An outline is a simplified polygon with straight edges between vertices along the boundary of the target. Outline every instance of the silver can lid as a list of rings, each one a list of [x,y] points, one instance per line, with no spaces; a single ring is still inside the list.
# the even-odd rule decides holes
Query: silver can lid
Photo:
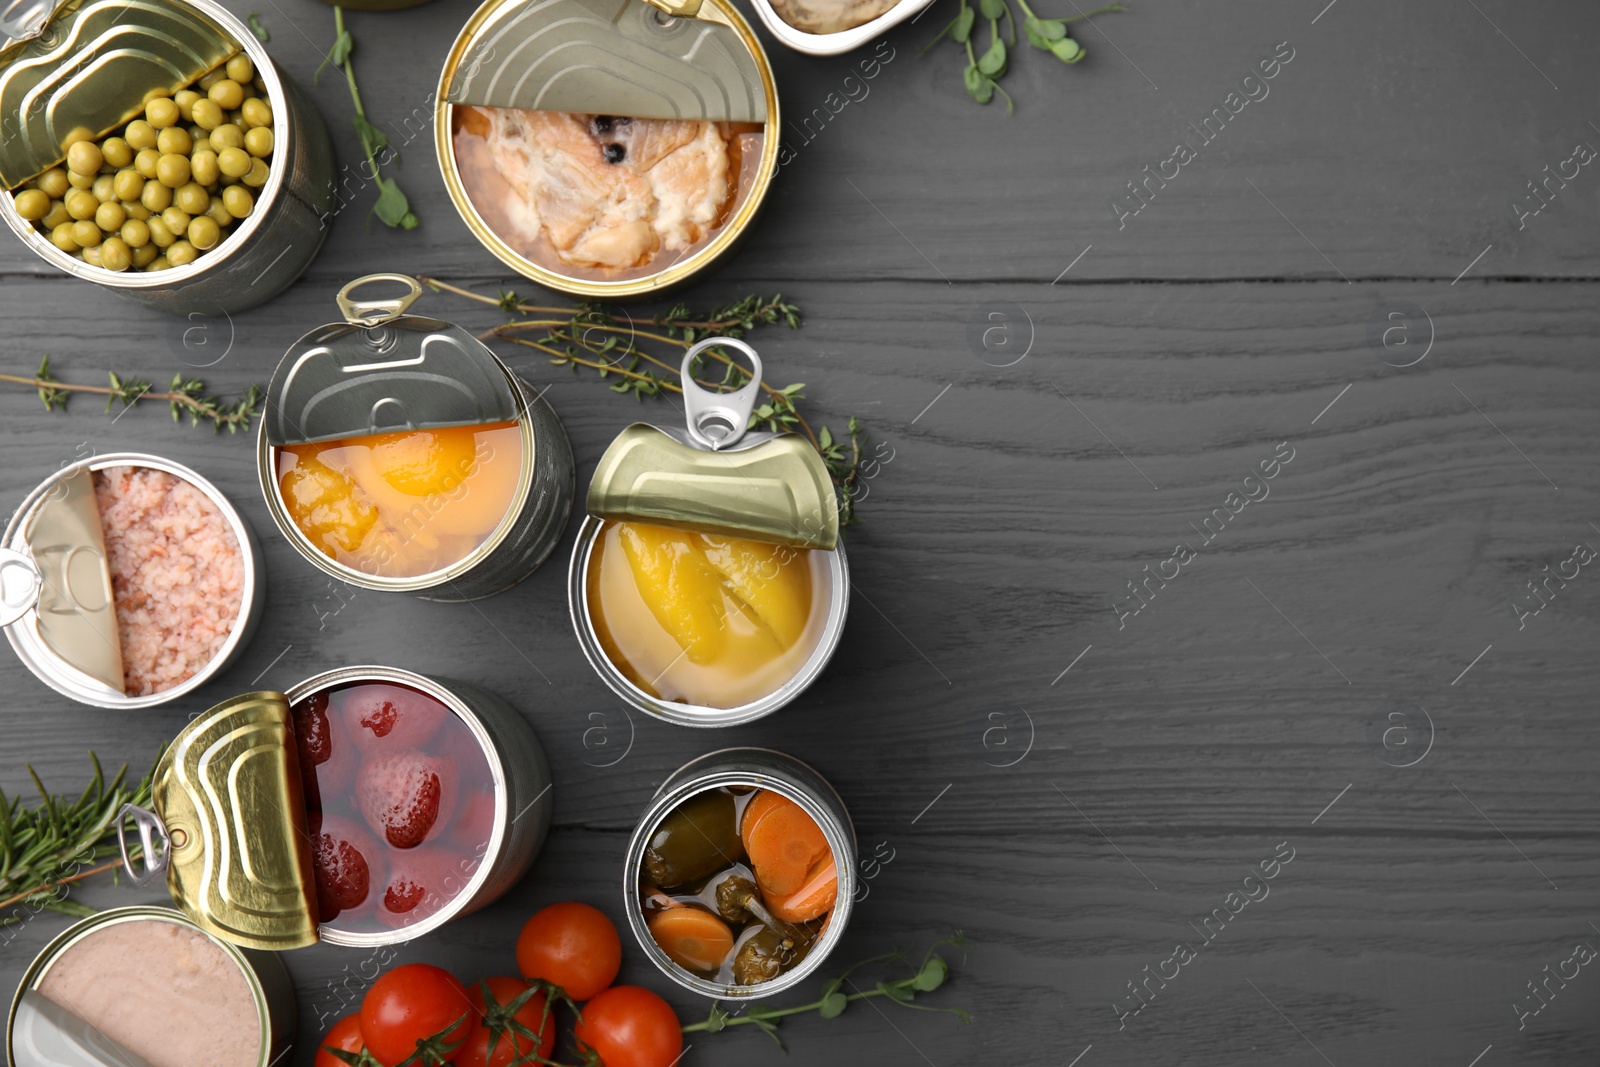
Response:
[[[268,443],[276,447],[384,433],[514,421],[522,415],[520,401],[502,364],[482,342],[453,323],[405,313],[423,291],[414,278],[398,274],[375,274],[348,283],[337,296],[345,321],[314,329],[294,343],[277,366],[267,390],[263,423]],[[407,290],[398,297],[358,300],[352,295],[358,287],[384,282],[402,284]]]

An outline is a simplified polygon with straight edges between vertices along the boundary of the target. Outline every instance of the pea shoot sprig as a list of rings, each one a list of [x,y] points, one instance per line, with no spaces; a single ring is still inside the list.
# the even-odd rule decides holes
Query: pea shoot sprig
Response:
[[[148,772],[136,786],[126,783],[127,764],[121,767],[108,783],[95,754],[88,753],[94,771],[88,785],[77,799],[51,794],[30,765],[27,769],[42,799],[36,807],[24,807],[21,795],[9,798],[0,791],[0,926],[21,922],[28,916],[14,909],[16,905],[53,910],[81,918],[96,911],[68,899],[68,887],[89,877],[121,867],[120,851],[116,838],[116,817],[126,802],[148,807],[150,800],[151,776]],[[130,859],[139,857],[138,845],[130,851]]]
[[[979,0],[977,9],[969,6],[968,0],[959,0],[959,12],[921,51],[925,53],[947,36],[966,51],[967,64],[963,71],[963,83],[969,95],[980,104],[989,104],[997,91],[1006,99],[1008,114],[1014,111],[1014,100],[998,83],[1009,70],[1010,49],[1017,46],[1016,21],[1008,0]],[[1069,65],[1079,63],[1087,53],[1068,33],[1068,24],[1100,14],[1128,10],[1122,3],[1111,3],[1091,11],[1064,18],[1040,18],[1029,5],[1028,0],[1016,0],[1024,15],[1024,32],[1029,43]],[[989,45],[980,55],[974,47],[975,24],[980,14],[989,23]],[[1001,21],[1006,23],[1009,36],[1002,38]]]
[[[949,979],[949,964],[937,950],[944,945],[964,950],[971,944],[958,929],[951,938],[935,942],[926,952],[920,964],[912,964],[910,959],[898,950],[856,963],[826,984],[819,998],[809,1003],[785,1008],[761,1007],[734,1014],[714,1003],[707,1019],[681,1027],[684,1032],[718,1032],[736,1025],[754,1025],[784,1048],[776,1029],[784,1017],[815,1012],[820,1018],[831,1019],[840,1016],[852,1002],[882,996],[901,1006],[915,1010],[955,1015],[961,1023],[971,1023],[971,1014],[963,1008],[928,1006],[914,1002],[918,993],[929,993],[941,987]],[[860,969],[875,964],[895,961],[907,964],[914,972],[905,978],[878,981],[871,989],[861,989],[850,977]]]
[[[62,382],[53,375],[47,354],[32,377],[0,374],[0,381],[34,388],[47,411],[64,410],[72,393],[83,393],[106,396],[106,412],[119,402],[125,409],[141,402],[164,402],[168,404],[173,422],[177,423],[187,414],[193,427],[204,420],[216,431],[227,429],[231,434],[248,428],[262,400],[262,393],[259,385],[251,385],[239,400],[229,400],[205,395],[205,384],[199,379],[185,379],[182,374],[174,374],[167,391],[155,392],[150,382],[141,378],[124,376],[109,371],[107,386]]]
[[[385,133],[368,119],[355,77],[351,58],[355,44],[353,37],[345,28],[343,8],[334,6],[336,37],[314,79],[330,64],[341,69],[345,76],[354,109],[352,119],[366,159],[368,173],[378,190],[378,197],[369,215],[369,224],[373,215],[389,227],[410,230],[419,225],[419,219],[412,211],[407,197],[396,182],[381,173],[377,156],[390,151],[395,159],[399,159],[399,152],[393,149]]]
[[[479,335],[544,352],[553,366],[593,370],[616,393],[642,399],[683,392],[678,382],[682,353],[698,341],[711,336],[739,338],[763,326],[783,325],[797,330],[801,322],[799,307],[778,296],[751,296],[699,313],[680,303],[649,321],[656,329],[644,329],[630,319],[621,321],[600,304],[584,303],[567,307],[526,304],[512,291],[501,291],[493,298],[429,277],[418,277],[420,283],[504,310],[512,319]],[[854,416],[838,436],[827,425],[814,429],[799,409],[806,384],[795,383],[779,387],[762,382],[763,401],[752,410],[749,428],[802,433],[819,452],[839,495],[841,526],[857,524],[855,505],[863,479],[860,469],[868,435]],[[700,354],[691,370],[700,386],[717,391],[735,390],[750,380],[745,368],[714,347]],[[661,350],[678,353],[672,358]]]

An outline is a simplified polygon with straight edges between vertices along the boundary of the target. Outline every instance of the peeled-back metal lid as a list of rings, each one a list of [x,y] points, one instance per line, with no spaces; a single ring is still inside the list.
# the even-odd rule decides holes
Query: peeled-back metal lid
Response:
[[[685,0],[534,0],[525,3],[501,2],[485,22],[458,63],[445,98],[449,103],[667,119],[766,122],[766,89],[752,47],[716,3]]]
[[[21,528],[21,547],[0,546],[0,626],[32,625],[43,645],[61,661],[120,694],[124,692],[124,674],[111,577],[91,471],[82,469],[46,484],[39,495],[22,506],[28,514]]]
[[[791,434],[745,433],[761,381],[761,360],[748,344],[729,338],[707,338],[689,349],[680,368],[688,428],[678,429],[640,423],[629,426],[611,444],[599,462],[589,488],[586,505],[589,513],[600,518],[643,521],[660,525],[800,547],[832,550],[838,545],[839,517],[833,483],[819,454],[804,438]],[[735,392],[717,394],[701,388],[690,372],[698,354],[710,347],[734,348],[749,359],[754,370],[750,381]]]
[[[62,161],[71,142],[101,136],[137,115],[151,92],[173,93],[236,54],[241,48],[219,25],[195,8],[165,0],[70,0],[57,6],[43,0],[10,0],[0,12],[0,30],[10,39],[0,54],[0,169],[0,188],[13,189]]]
[[[255,692],[234,697],[198,716],[177,735],[159,761],[152,778],[152,811],[126,806],[117,820],[124,862],[138,884],[164,873],[173,900],[196,924],[217,937],[248,948],[281,950],[308,946],[318,940],[312,853],[287,697],[279,692]],[[143,845],[144,870],[136,871],[129,859],[126,824],[129,817],[137,826]]]
[[[404,313],[423,291],[414,278],[397,274],[374,274],[350,282],[336,298],[347,321],[322,327],[301,337],[282,358],[268,386],[263,424],[268,443],[277,447],[391,432],[513,421],[522,417],[521,402],[501,363],[483,343],[454,323]],[[400,297],[357,302],[351,295],[357,287],[378,282],[396,282],[408,288]]]

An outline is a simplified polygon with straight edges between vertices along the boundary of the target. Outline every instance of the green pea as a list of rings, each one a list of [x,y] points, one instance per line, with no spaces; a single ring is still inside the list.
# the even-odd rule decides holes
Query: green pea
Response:
[[[170,230],[176,235],[181,236],[185,233],[192,218],[190,214],[173,205],[162,213],[161,218]]]
[[[150,263],[146,269],[150,271],[157,271],[170,269],[172,265],[165,255],[160,255]]]
[[[114,136],[106,139],[100,146],[105,164],[115,168],[125,168],[131,163],[133,156],[133,149],[124,137]]]
[[[133,250],[133,266],[137,269],[144,269],[149,267],[161,254],[159,249],[154,244],[147,244]]]
[[[41,174],[35,183],[37,187],[53,199],[61,199],[71,187],[66,170],[60,167],[54,167]]]
[[[226,207],[223,198],[219,195],[211,195],[210,204],[206,214],[218,223],[219,227],[225,228],[231,225],[235,220]]]
[[[203,94],[191,89],[183,89],[174,94],[173,101],[177,104],[181,117],[185,121],[195,121],[193,114],[193,104],[206,98]]]
[[[133,149],[138,150],[154,148],[157,142],[158,132],[149,122],[143,119],[136,119],[128,124],[124,131],[123,136],[126,141]]]
[[[204,214],[192,220],[187,229],[187,237],[190,243],[198,250],[205,251],[214,247],[221,238],[221,229],[215,220]]]
[[[250,97],[243,102],[240,109],[243,122],[250,127],[270,127],[272,123],[272,115],[269,104],[259,97]]]
[[[67,165],[70,171],[82,175],[96,175],[105,161],[100,147],[91,141],[77,141],[67,149]]]
[[[111,237],[104,240],[100,247],[101,266],[106,269],[119,272],[127,269],[132,263],[132,249],[119,237]]]
[[[274,146],[274,138],[273,131],[267,127],[256,127],[247,131],[245,135],[245,148],[253,157],[264,158],[270,156]]]
[[[222,193],[222,201],[229,215],[236,219],[245,219],[251,214],[254,204],[253,198],[246,188],[235,184],[224,189]]]
[[[223,175],[232,178],[241,178],[248,174],[251,168],[251,156],[243,148],[235,147],[229,147],[222,150],[218,155],[218,166]]]
[[[97,175],[87,175],[69,171],[68,176],[69,185],[73,188],[86,190],[92,187]]]
[[[225,67],[227,78],[241,85],[251,82],[255,77],[255,70],[252,60],[246,55],[240,54],[230,58]]]
[[[159,181],[148,181],[141,194],[140,201],[146,208],[153,212],[163,211],[171,205],[172,195],[172,189],[168,186]]]
[[[82,248],[79,254],[81,259],[87,264],[98,267],[101,265],[100,260],[100,251],[98,246],[87,246]]]
[[[163,155],[170,154],[188,155],[193,149],[193,139],[187,130],[175,126],[159,131],[157,148]]]
[[[53,200],[49,211],[39,222],[44,229],[51,230],[63,223],[70,223],[73,219],[66,209],[62,200]]]
[[[100,204],[94,217],[95,224],[103,231],[107,233],[113,233],[119,231],[127,218],[126,213],[119,202],[112,201]]]
[[[191,178],[190,159],[185,155],[173,153],[161,155],[157,167],[157,178],[160,183],[170,189],[175,189],[188,183]]]
[[[108,174],[100,174],[91,185],[91,190],[96,199],[103,203],[115,199],[115,176]]]
[[[224,109],[216,102],[208,98],[197,100],[193,109],[194,121],[196,125],[207,131],[211,130],[222,124],[224,119]]]
[[[174,206],[191,215],[203,214],[209,206],[209,195],[207,191],[201,184],[191,181],[174,192]]]
[[[148,180],[155,180],[157,177],[160,154],[158,150],[153,147],[148,147],[139,150],[134,159],[134,169],[143,177]]]
[[[86,220],[92,218],[101,203],[88,190],[74,189],[69,191],[64,200],[64,204],[70,216],[75,220]]]
[[[140,200],[136,199],[131,201],[123,201],[122,205],[129,218],[145,221],[151,217],[152,212]]]
[[[171,128],[182,118],[179,106],[174,100],[164,97],[158,97],[147,102],[145,109],[145,118],[149,125],[157,130]]]
[[[244,143],[244,134],[242,129],[237,125],[230,123],[223,123],[211,131],[209,138],[214,149],[220,152],[227,148],[241,148]]]
[[[166,258],[174,266],[183,266],[193,262],[198,257],[199,253],[192,243],[187,240],[177,240],[166,251]]]
[[[137,200],[143,189],[146,179],[136,170],[130,166],[119,171],[114,177],[114,192],[118,199],[124,201]]]
[[[130,218],[121,227],[119,236],[130,248],[139,249],[148,246],[151,240],[150,228],[146,222]]]
[[[67,222],[58,225],[52,229],[50,236],[52,243],[60,250],[71,253],[79,251],[80,247],[74,237],[76,224],[72,222]]]
[[[205,150],[195,152],[191,158],[191,174],[193,181],[203,186],[210,186],[216,184],[220,177],[220,169],[218,165],[218,156],[214,151]]]
[[[85,248],[98,246],[104,238],[104,234],[98,226],[91,220],[80,220],[72,224],[72,238],[81,247]]]
[[[269,169],[264,160],[258,158],[253,160],[250,172],[241,179],[242,184],[255,188],[259,188],[264,185],[269,175]]]
[[[149,231],[151,244],[162,249],[166,248],[173,244],[177,239],[176,235],[160,215],[150,217],[147,223]]]
[[[231,110],[240,108],[245,98],[243,88],[238,82],[228,78],[224,78],[211,85],[208,90],[208,97],[226,110]]]
[[[35,222],[42,220],[51,211],[51,197],[42,190],[36,189],[26,189],[16,194],[14,205],[19,215],[28,222]]]

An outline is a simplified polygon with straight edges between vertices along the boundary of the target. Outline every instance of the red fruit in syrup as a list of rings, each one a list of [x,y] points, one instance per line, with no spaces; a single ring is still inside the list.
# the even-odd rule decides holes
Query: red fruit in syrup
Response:
[[[450,850],[435,846],[427,846],[394,855],[378,909],[378,917],[386,926],[397,928],[413,924],[431,915],[452,901],[465,886],[476,866],[475,861],[465,860]]]
[[[368,759],[358,775],[357,796],[360,807],[370,826],[396,848],[409,849],[422,843],[436,824],[444,827],[453,813],[458,785],[453,761],[416,752],[405,752]]]
[[[337,694],[339,712],[345,716],[357,741],[370,751],[384,752],[418,748],[433,735],[451,712],[434,698],[413,690],[393,685],[375,683],[355,686]]]
[[[347,820],[331,815],[323,818],[321,827],[314,837],[313,860],[320,921],[326,922],[334,918],[342,911],[359,907],[367,898],[373,876],[369,856],[376,858],[376,847],[365,832]]]
[[[332,754],[333,748],[332,736],[327,715],[328,697],[326,693],[317,693],[293,706],[292,711],[293,725],[298,751],[304,772],[309,773],[311,768],[327,761]]]

